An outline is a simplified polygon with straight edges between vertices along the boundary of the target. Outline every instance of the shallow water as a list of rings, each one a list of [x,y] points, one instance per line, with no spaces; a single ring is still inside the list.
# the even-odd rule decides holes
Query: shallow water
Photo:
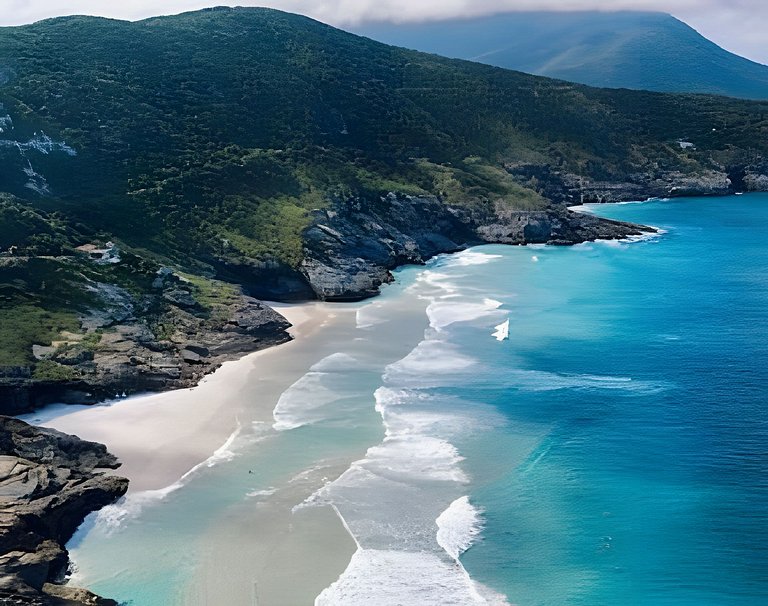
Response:
[[[342,517],[359,548],[345,572],[317,598],[318,605],[365,604],[671,605],[688,606],[760,604],[768,598],[768,378],[765,349],[768,333],[768,195],[600,206],[601,215],[664,227],[664,235],[636,243],[591,243],[568,248],[484,246],[397,272],[398,282],[377,299],[357,306],[357,327],[336,336],[312,367],[277,401],[273,424],[245,422],[217,456],[167,492],[138,495],[92,519],[73,544],[78,579],[99,592],[140,606],[206,602],[190,598],[190,587],[212,567],[211,546],[232,522],[258,524],[257,503],[295,509],[295,517],[318,505],[331,505]],[[233,604],[252,603],[259,577],[244,554],[229,582],[244,585]],[[499,343],[490,336],[495,325],[509,317],[511,340]],[[275,598],[258,604],[296,603]]]

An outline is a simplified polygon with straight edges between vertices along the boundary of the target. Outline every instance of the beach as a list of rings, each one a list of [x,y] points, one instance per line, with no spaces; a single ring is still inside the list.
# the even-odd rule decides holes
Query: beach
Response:
[[[130,493],[162,489],[174,483],[197,465],[204,462],[228,441],[245,420],[268,421],[280,395],[314,363],[317,351],[313,344],[322,342],[321,333],[340,321],[339,312],[317,302],[297,305],[274,305],[293,325],[289,331],[295,340],[275,347],[265,349],[225,363],[193,388],[137,396],[96,406],[79,407],[72,413],[60,407],[61,415],[39,424],[103,444],[123,462],[118,472],[130,480]],[[244,398],[242,393],[254,383],[258,383],[259,395],[257,399]],[[34,421],[37,415],[33,414],[24,417]]]
[[[60,408],[60,415],[41,424],[103,444],[123,462],[117,473],[131,479],[127,501],[171,492],[197,471],[215,462],[216,457],[224,457],[246,425],[271,424],[273,411],[281,395],[315,363],[327,355],[327,348],[335,341],[327,336],[330,331],[339,336],[356,325],[354,310],[317,303],[273,306],[293,324],[290,331],[295,340],[225,363],[195,388],[134,397],[94,407]],[[229,514],[209,530],[199,569],[181,602],[187,604],[240,603],[279,604],[309,603],[344,570],[356,546],[331,507],[306,509],[293,516],[292,508],[311,495],[330,473],[342,474],[346,466],[341,461],[337,469],[325,469],[322,478],[309,475],[301,482],[295,482],[271,498],[244,502],[237,515]],[[232,581],[245,575],[255,579],[252,585]],[[289,570],[292,582],[284,577]]]

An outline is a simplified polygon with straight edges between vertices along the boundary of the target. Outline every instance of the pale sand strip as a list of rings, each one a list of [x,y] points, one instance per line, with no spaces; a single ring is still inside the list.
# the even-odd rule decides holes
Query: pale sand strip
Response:
[[[279,395],[309,367],[297,368],[295,372],[283,373],[278,371],[293,365],[285,363],[306,341],[332,323],[337,314],[320,302],[307,304],[274,306],[294,325],[290,332],[296,339],[288,343],[250,354],[236,361],[226,362],[194,388],[134,397],[106,406],[96,406],[65,413],[41,424],[85,439],[103,443],[123,462],[117,474],[130,478],[130,492],[164,488],[179,480],[185,473],[211,456],[238,429],[238,424],[255,420],[269,420]],[[259,397],[255,400],[251,394],[253,381],[281,374],[280,379],[259,383]],[[317,361],[309,359],[309,365]]]
[[[238,428],[256,421],[272,422],[272,412],[280,395],[318,361],[335,350],[339,341],[351,338],[355,325],[354,311],[343,306],[311,303],[273,306],[292,323],[293,341],[226,363],[195,388],[131,398],[111,405],[91,407],[64,414],[41,424],[105,444],[124,463],[117,472],[131,479],[130,492],[159,489],[177,482],[186,472],[208,459]],[[320,591],[335,581],[347,566],[357,546],[331,507],[317,507],[291,512],[292,507],[301,502],[322,484],[320,478],[307,477],[307,481],[286,487],[264,503],[249,502],[230,512],[205,537],[206,550],[212,557],[203,558],[192,583],[179,598],[185,606],[205,606],[222,603],[267,606],[311,605]],[[345,471],[348,461],[333,470],[324,470],[334,477]],[[242,579],[253,579],[246,588]]]

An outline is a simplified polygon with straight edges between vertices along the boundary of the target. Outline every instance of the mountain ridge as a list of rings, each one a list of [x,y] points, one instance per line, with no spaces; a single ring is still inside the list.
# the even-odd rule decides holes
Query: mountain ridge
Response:
[[[353,32],[387,43],[450,57],[465,59],[539,75],[601,87],[640,89],[668,92],[695,92],[758,99],[768,99],[768,66],[729,52],[704,37],[687,24],[666,13],[641,11],[565,11],[551,12],[521,11],[483,17],[400,24],[370,23],[351,28]]]

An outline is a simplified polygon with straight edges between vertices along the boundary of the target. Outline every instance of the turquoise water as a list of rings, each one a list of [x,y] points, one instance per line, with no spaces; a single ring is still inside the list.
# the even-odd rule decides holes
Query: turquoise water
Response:
[[[601,242],[569,247],[480,247],[397,272],[398,282],[376,300],[356,305],[357,327],[334,337],[313,369],[287,392],[275,415],[276,427],[246,424],[225,453],[166,493],[140,494],[93,520],[73,544],[79,579],[104,594],[142,606],[207,603],[189,598],[189,580],[199,576],[218,524],[231,517],[256,524],[255,501],[282,498],[288,507],[333,504],[360,547],[346,571],[317,598],[317,605],[449,604],[723,606],[768,604],[768,335],[768,195],[755,194],[728,198],[693,199],[595,207],[601,215],[663,227],[662,235],[634,243]],[[290,489],[299,476],[312,479],[307,501],[290,502]],[[341,477],[327,484],[322,477],[324,467],[346,460]],[[490,336],[495,325],[510,319],[510,340],[499,343]],[[245,562],[234,581],[254,585]]]
[[[503,302],[513,325],[510,344],[499,349],[472,328],[457,325],[451,339],[495,373],[494,378],[448,390],[466,400],[490,403],[505,415],[507,425],[460,448],[476,481],[470,493],[472,502],[485,511],[484,538],[462,557],[470,575],[506,594],[510,602],[521,605],[751,605],[768,603],[768,248],[768,195],[747,195],[733,198],[675,200],[596,208],[602,216],[664,227],[668,232],[658,239],[630,244],[592,243],[571,248],[513,249],[486,246],[482,251],[503,256],[457,281],[461,288],[486,287],[488,295]],[[508,463],[505,439],[511,433],[529,441],[523,461],[516,452]]]

